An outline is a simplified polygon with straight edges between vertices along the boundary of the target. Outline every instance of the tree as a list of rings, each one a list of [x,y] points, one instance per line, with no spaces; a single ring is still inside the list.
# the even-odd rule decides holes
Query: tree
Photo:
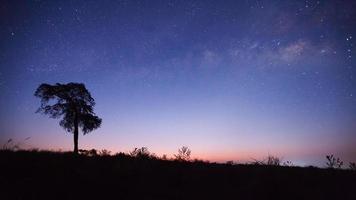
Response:
[[[78,143],[79,127],[80,127],[84,135],[100,127],[102,121],[93,111],[93,107],[95,106],[95,102],[90,93],[86,88],[84,84],[80,83],[74,83],[62,84],[58,83],[54,85],[46,84],[41,84],[35,92],[34,96],[41,98],[41,105],[37,111],[37,113],[40,113],[48,115],[52,118],[62,118],[59,124],[62,127],[67,131],[73,133],[74,137],[74,153],[77,154],[78,152]]]

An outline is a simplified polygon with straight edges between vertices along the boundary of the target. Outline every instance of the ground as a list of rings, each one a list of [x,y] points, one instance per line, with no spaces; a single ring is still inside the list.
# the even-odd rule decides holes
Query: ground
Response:
[[[25,151],[10,151],[2,150],[0,154],[0,181],[2,186],[1,199],[145,199],[163,199],[167,200],[174,199],[313,199],[356,199],[356,171],[347,170],[323,169],[312,167],[291,167],[256,165],[237,165],[210,163],[198,161],[190,162],[172,161],[146,157],[135,158],[125,154],[98,156],[73,155],[72,153]]]

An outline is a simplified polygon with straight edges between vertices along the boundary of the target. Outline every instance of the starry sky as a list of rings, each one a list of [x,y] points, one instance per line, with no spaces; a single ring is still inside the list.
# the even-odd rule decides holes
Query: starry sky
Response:
[[[54,149],[71,150],[73,143],[72,135],[66,132],[58,125],[59,121],[35,113],[41,102],[32,95],[40,83],[83,82],[96,101],[95,113],[104,120],[101,128],[79,138],[80,148],[93,148],[127,152],[135,147],[145,146],[158,155],[166,154],[170,157],[183,145],[190,147],[193,158],[222,162],[229,160],[244,162],[262,158],[268,155],[275,155],[299,165],[323,165],[326,154],[334,154],[347,162],[356,160],[356,65],[354,43],[356,39],[356,1],[350,0],[301,1],[265,0],[214,1],[210,0],[193,1],[157,0],[137,1],[132,0],[105,1],[4,1],[0,3],[0,145],[12,138],[24,148]]]

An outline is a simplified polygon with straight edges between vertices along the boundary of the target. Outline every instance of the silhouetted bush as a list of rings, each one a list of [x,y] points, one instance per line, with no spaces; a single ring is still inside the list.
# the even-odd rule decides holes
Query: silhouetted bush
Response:
[[[8,141],[3,144],[2,150],[14,150],[13,141],[14,140],[10,139]]]
[[[195,158],[195,159],[191,161],[192,163],[199,164],[209,164],[210,162],[206,160],[199,159]]]
[[[184,146],[179,149],[178,150],[178,154],[174,154],[175,159],[179,161],[189,161],[190,159],[191,151],[188,147]]]
[[[123,152],[117,152],[119,153],[115,153],[114,156],[117,157],[128,157],[131,155],[128,155]]]
[[[11,138],[6,141],[3,145],[1,149],[2,150],[10,150],[14,151],[16,150],[20,150],[21,146],[28,140],[31,138],[29,137],[25,138],[22,142],[18,142],[14,143],[16,142],[12,139]]]
[[[269,165],[276,166],[280,166],[281,162],[281,159],[275,156],[273,156],[269,155],[267,158],[266,164]]]
[[[354,162],[350,162],[349,165],[349,169],[354,170],[356,170],[356,163]]]
[[[130,155],[130,156],[138,158],[151,158],[151,154],[148,149],[147,147],[143,147],[139,148],[136,148],[128,154]]]
[[[96,149],[87,150],[81,149],[79,150],[79,154],[87,156],[98,156],[98,153]]]
[[[226,164],[229,165],[234,165],[234,161],[230,160],[232,161],[226,161]]]
[[[161,158],[163,160],[168,160],[168,158],[166,154],[163,154]]]
[[[294,166],[293,162],[289,161],[284,161],[283,164],[283,166],[290,167]]]
[[[256,165],[265,165],[276,166],[280,166],[281,164],[281,159],[279,157],[275,156],[268,155],[265,159],[261,160],[253,159],[253,161],[249,164]]]
[[[111,151],[105,149],[101,149],[103,150],[99,151],[99,155],[102,156],[107,156],[111,155]]]
[[[332,169],[336,168],[340,169],[342,167],[343,163],[340,158],[335,158],[334,155],[330,154],[332,155],[327,155],[326,158],[327,160],[326,165],[328,168],[332,168]]]
[[[263,161],[259,160],[253,158],[252,160],[254,161],[250,162],[249,162],[245,164],[258,165],[265,165],[265,162],[262,160]]]

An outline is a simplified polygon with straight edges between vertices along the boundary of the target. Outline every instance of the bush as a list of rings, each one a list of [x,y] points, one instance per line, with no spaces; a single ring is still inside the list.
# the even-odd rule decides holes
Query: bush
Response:
[[[79,150],[79,154],[87,156],[97,156],[98,154],[97,150],[95,149],[88,150],[80,149]]]
[[[151,157],[151,153],[149,151],[147,147],[143,147],[139,148],[136,148],[128,154],[130,154],[130,156],[138,158],[149,158]]]
[[[110,156],[111,155],[111,151],[104,149],[100,151],[99,150],[99,155],[102,156]]]
[[[354,170],[356,170],[356,163],[354,162],[350,162],[349,165],[349,169]]]
[[[268,157],[262,160],[263,161],[254,159],[252,160],[254,161],[249,164],[258,165],[263,165],[276,166],[280,166],[282,161],[283,160],[276,156],[274,156],[268,155],[270,156],[266,156]]]
[[[327,161],[326,163],[327,167],[333,169],[337,168],[340,169],[342,167],[343,163],[340,158],[335,158],[334,155],[330,154],[332,155],[327,155],[326,157]]]
[[[178,154],[174,154],[175,159],[179,161],[189,161],[190,159],[191,151],[188,147],[184,146],[179,149],[178,150]]]
[[[22,145],[24,145],[26,141],[30,139],[30,137],[25,138],[22,142],[16,142],[16,144],[14,140],[10,138],[7,142],[4,143],[1,149],[2,150],[9,150],[13,151],[20,150]]]
[[[295,165],[290,161],[285,161],[284,163],[283,161],[283,166],[291,167]]]
[[[270,154],[267,158],[266,166],[267,165],[276,166],[280,166],[281,162],[281,159],[275,156],[270,156]]]
[[[166,154],[163,154],[161,158],[161,160],[168,160],[168,158]]]
[[[226,165],[234,165],[234,163],[231,159],[230,161],[228,161],[227,160]]]

